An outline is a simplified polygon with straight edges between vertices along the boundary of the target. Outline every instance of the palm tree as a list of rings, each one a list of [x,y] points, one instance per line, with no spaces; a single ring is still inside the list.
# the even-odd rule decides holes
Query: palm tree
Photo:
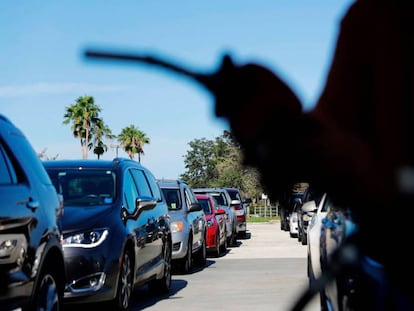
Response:
[[[103,153],[107,151],[108,147],[103,141],[104,137],[109,140],[114,139],[116,136],[112,134],[112,132],[108,126],[104,123],[102,119],[98,119],[91,130],[92,136],[93,138],[92,142],[90,142],[88,146],[89,150],[93,149],[93,153],[97,155],[97,156],[99,160]]]
[[[101,108],[95,104],[92,96],[84,96],[78,98],[75,103],[66,108],[66,112],[64,115],[64,119],[63,124],[67,124],[72,123],[71,129],[74,137],[79,139],[81,145],[82,159],[87,159],[88,155],[88,148],[90,148],[90,141],[93,135],[92,130],[99,121],[99,113],[101,112]]]
[[[146,134],[133,125],[130,126],[123,128],[121,132],[118,136],[118,141],[121,145],[123,149],[127,152],[130,159],[134,159],[135,154],[138,154],[138,163],[141,159],[141,154],[144,154],[143,146],[150,143],[150,139],[146,135]]]

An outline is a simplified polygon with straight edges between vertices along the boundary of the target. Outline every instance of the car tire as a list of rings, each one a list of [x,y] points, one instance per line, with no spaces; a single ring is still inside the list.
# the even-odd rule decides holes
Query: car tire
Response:
[[[172,251],[171,246],[169,241],[167,241],[164,246],[164,264],[163,275],[161,279],[153,280],[149,283],[149,286],[150,290],[156,293],[161,294],[166,294],[170,291],[171,287],[172,275]]]
[[[121,266],[118,283],[116,296],[113,302],[113,306],[115,310],[128,310],[130,306],[133,282],[132,279],[133,275],[132,268],[133,265],[131,261],[130,253],[129,251],[125,251],[122,258]]]
[[[207,253],[206,246],[206,242],[205,235],[202,242],[202,245],[195,255],[194,258],[195,262],[198,267],[204,267],[206,264],[206,258],[207,256],[206,251]]]
[[[192,270],[192,238],[190,237],[188,241],[187,250],[185,257],[181,260],[181,269],[184,274],[189,274]]]
[[[246,231],[244,230],[242,231],[240,231],[238,235],[242,238],[246,238]]]
[[[221,250],[220,239],[219,232],[216,233],[215,245],[216,245],[214,249],[212,251],[212,255],[217,258],[218,257],[220,256],[220,248]],[[227,238],[224,239],[227,240]]]
[[[44,267],[39,275],[38,285],[35,291],[35,297],[34,304],[29,308],[34,308],[31,310],[43,310],[58,311],[61,309],[63,297],[59,293],[58,286],[53,271],[50,272]]]
[[[238,234],[234,231],[233,231],[228,241],[228,246],[235,246],[236,244],[236,234]]]
[[[224,239],[224,241],[222,245],[220,245],[219,253],[223,252],[223,253],[227,252],[227,239]]]
[[[304,233],[301,239],[301,244],[303,245],[307,245],[307,237]]]

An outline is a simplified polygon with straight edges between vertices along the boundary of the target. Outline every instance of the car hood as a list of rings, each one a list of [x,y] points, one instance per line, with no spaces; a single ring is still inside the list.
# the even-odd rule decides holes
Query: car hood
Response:
[[[172,222],[181,221],[179,220],[184,221],[185,219],[185,215],[183,210],[170,210],[169,209],[168,214],[170,217],[170,221]]]
[[[96,224],[101,223],[103,218],[110,219],[106,216],[113,211],[112,205],[97,205],[93,206],[64,206],[64,214],[62,218],[62,223],[63,231],[70,231],[75,229],[90,228],[95,226]]]

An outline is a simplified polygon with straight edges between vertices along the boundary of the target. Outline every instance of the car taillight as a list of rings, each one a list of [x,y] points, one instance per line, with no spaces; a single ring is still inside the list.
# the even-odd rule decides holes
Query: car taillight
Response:
[[[237,221],[240,222],[245,222],[246,220],[246,219],[245,215],[238,215],[237,217]]]
[[[240,205],[234,205],[234,208],[237,210],[241,210],[244,208]]]

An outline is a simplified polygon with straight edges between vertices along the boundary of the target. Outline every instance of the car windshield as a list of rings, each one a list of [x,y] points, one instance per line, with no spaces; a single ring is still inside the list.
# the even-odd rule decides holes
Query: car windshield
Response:
[[[223,194],[219,192],[211,192],[207,194],[211,195],[214,199],[215,198],[218,204],[223,206],[227,206],[228,204],[226,199],[224,195],[225,194]]]
[[[240,200],[241,202],[241,197],[239,196],[237,191],[228,191],[229,194],[232,200]]]
[[[85,169],[80,170],[76,169],[55,169],[47,168],[48,173],[58,193],[62,194],[65,205],[85,206],[98,205],[111,205],[116,198],[115,186],[116,176],[113,171],[104,169]]]
[[[177,210],[182,208],[179,189],[175,189],[171,188],[172,189],[164,188],[162,190],[164,195],[166,199],[166,201],[170,210]]]
[[[207,199],[198,199],[199,204],[203,207],[204,213],[207,215],[212,214],[211,205],[209,204],[209,200]]]

